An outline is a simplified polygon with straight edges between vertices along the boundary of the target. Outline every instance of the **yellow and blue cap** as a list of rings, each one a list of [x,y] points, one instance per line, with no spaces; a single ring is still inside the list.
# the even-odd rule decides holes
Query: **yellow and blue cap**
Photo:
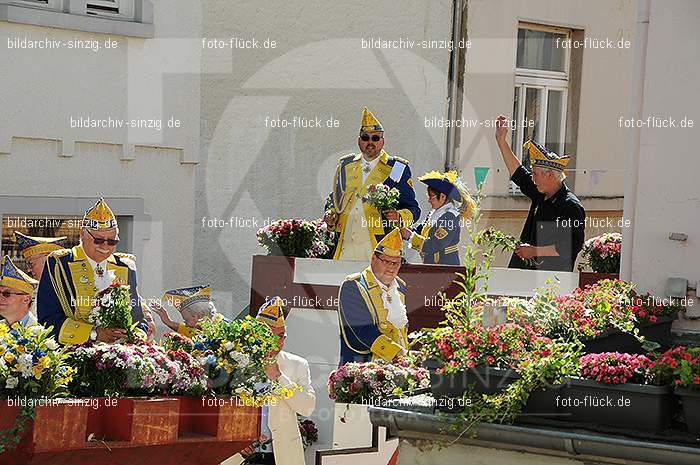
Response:
[[[279,296],[274,296],[261,305],[255,319],[266,324],[272,328],[285,328],[284,310],[283,312],[284,302]]]
[[[537,166],[562,172],[565,170],[570,160],[570,156],[560,156],[544,147],[530,140],[523,145],[523,150],[528,150],[532,166]]]
[[[163,300],[167,300],[172,305],[181,311],[195,303],[200,302],[211,302],[211,289],[209,285],[199,285],[190,287],[174,289],[165,292],[163,296]]]
[[[33,256],[45,253],[47,254],[53,251],[62,249],[66,247],[67,236],[57,237],[45,237],[29,236],[14,230],[15,240],[25,259],[27,259]]]
[[[368,108],[365,106],[363,110],[360,133],[366,132],[379,131],[383,132],[384,130],[381,124]]]
[[[403,257],[403,241],[400,230],[399,228],[395,228],[385,236],[376,246],[374,252],[383,254],[394,257]]]
[[[86,211],[83,220],[83,227],[95,230],[106,230],[115,229],[117,226],[116,218],[114,214],[103,198],[100,198],[93,207]]]
[[[32,294],[38,281],[32,278],[17,267],[8,255],[4,256],[0,265],[0,286],[9,287],[18,290],[27,294]]]

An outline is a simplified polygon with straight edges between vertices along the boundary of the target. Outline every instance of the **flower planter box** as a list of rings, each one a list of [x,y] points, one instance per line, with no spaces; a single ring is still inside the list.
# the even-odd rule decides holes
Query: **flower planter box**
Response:
[[[641,343],[631,334],[624,333],[616,329],[611,329],[606,331],[596,338],[588,340],[584,342],[584,353],[592,353],[615,352],[635,354],[642,354],[646,352],[643,348]],[[669,347],[671,342],[671,327],[674,320],[677,319],[677,315],[673,315],[658,318],[657,322],[643,326],[639,328],[639,334],[649,340],[660,344],[662,350]]]
[[[254,442],[260,434],[260,409],[238,405],[226,397],[226,405],[199,409],[207,405],[199,398],[87,398],[81,399],[52,400],[50,405],[35,407],[35,420],[28,422],[17,448],[0,454],[0,465],[41,465],[52,463],[129,465],[216,465]],[[10,406],[7,400],[0,400],[0,431],[9,429],[20,412],[20,407]],[[204,425],[214,425],[211,429],[215,434],[206,434],[206,426],[192,426],[194,417],[200,419]],[[178,430],[181,423],[189,425],[181,435]],[[88,434],[94,434],[95,441],[88,441]],[[180,422],[180,415],[187,417]]]
[[[333,432],[332,449],[357,448],[370,447],[372,444],[372,425],[369,416],[368,405],[360,404],[335,403],[335,409],[333,423]]]
[[[121,441],[146,444],[164,444],[176,441],[178,434],[178,399],[172,398],[127,398],[99,398],[99,405],[97,409],[91,409],[87,421],[87,435],[94,434],[95,439],[101,439],[105,441]]]
[[[583,288],[587,285],[594,284],[599,281],[607,279],[619,279],[619,273],[605,273],[589,272],[583,271],[579,273],[579,287]]]
[[[530,395],[523,409],[522,414],[519,418],[519,421],[527,422],[531,420],[535,420],[545,418],[556,418],[560,417],[562,413],[561,398],[561,391],[564,385],[554,385],[536,389]]]
[[[700,391],[684,388],[675,388],[675,394],[681,398],[683,406],[684,415],[688,432],[693,434],[700,435]]]
[[[462,398],[463,394],[469,390],[482,394],[494,394],[501,391],[520,377],[515,370],[497,368],[486,366],[480,366],[452,374],[446,375],[436,373],[437,368],[441,366],[437,361],[429,360],[422,365],[430,371],[431,389],[433,395],[436,399],[445,398]]]
[[[563,415],[561,419],[581,423],[590,423],[646,431],[661,431],[668,427],[673,416],[675,404],[671,386],[656,386],[627,383],[618,385],[610,385],[587,379],[569,378],[565,382],[560,395]]]

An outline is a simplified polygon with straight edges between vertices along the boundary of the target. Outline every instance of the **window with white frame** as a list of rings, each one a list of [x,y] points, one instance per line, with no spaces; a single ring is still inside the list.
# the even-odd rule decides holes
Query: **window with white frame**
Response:
[[[69,2],[69,0],[13,0],[12,3],[16,5],[48,9],[75,14],[94,16],[105,18],[132,21],[135,19],[136,2],[139,0],[84,0],[76,2]]]
[[[115,19],[125,19],[130,20],[134,18],[134,0],[87,0],[86,5],[86,12],[88,15],[103,16]]]
[[[26,6],[51,9],[54,10],[62,10],[63,6],[63,0],[14,0],[14,3],[19,5]]]
[[[570,47],[566,46],[571,37],[571,31],[566,29],[532,24],[521,24],[518,29],[515,81],[513,111],[513,118],[517,123],[512,133],[511,146],[514,152],[522,161],[525,166],[529,166],[529,156],[521,150],[525,141],[534,140],[560,155],[563,154],[565,142],[567,93],[569,80]],[[518,188],[511,181],[510,186],[511,192],[519,192]]]

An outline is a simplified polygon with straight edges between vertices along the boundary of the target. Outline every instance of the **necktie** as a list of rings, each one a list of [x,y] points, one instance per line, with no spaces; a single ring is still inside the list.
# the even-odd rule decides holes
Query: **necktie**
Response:
[[[95,272],[98,277],[102,278],[104,275],[104,270],[99,263],[96,267]]]

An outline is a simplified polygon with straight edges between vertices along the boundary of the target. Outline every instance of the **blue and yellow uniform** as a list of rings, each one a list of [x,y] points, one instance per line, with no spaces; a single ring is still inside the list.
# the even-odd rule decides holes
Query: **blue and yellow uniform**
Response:
[[[370,265],[361,272],[347,276],[340,289],[338,310],[341,336],[340,341],[340,365],[350,362],[366,362],[380,358],[390,362],[403,350],[408,347],[407,331],[408,325],[397,328],[389,319],[389,311],[381,294],[386,291],[386,287],[376,279]],[[377,246],[375,251],[394,256],[400,256],[402,242],[399,230],[394,228]],[[396,285],[401,304],[405,308],[406,283],[397,276]]]
[[[334,185],[332,195],[334,209],[339,215],[336,227],[338,241],[333,259],[346,259],[342,249],[349,244],[348,225],[353,222],[353,215],[357,213],[356,209],[360,209],[361,221],[355,221],[357,229],[366,229],[368,234],[360,234],[363,244],[357,244],[365,254],[349,254],[350,259],[367,259],[380,240],[394,228],[375,207],[361,200],[367,193],[367,188],[373,184],[383,184],[391,188],[396,188],[400,194],[397,209],[403,227],[410,227],[420,216],[420,210],[413,186],[411,170],[407,160],[390,155],[382,149],[369,173],[363,176],[363,154],[351,154],[340,158],[334,178]],[[382,126],[365,106],[361,128],[361,132],[383,131]]]
[[[462,220],[472,218],[475,208],[475,204],[456,172],[452,171],[443,174],[433,170],[418,179],[436,192],[445,194],[447,198],[444,205],[436,209],[431,210],[424,222],[413,227],[409,242],[411,247],[419,252],[425,264],[460,265],[459,246]]]
[[[60,249],[49,254],[39,285],[37,310],[39,322],[47,327],[53,327],[53,333],[60,344],[81,344],[88,341],[94,326],[88,320],[97,288],[92,266],[81,244],[69,249]],[[133,255],[115,252],[106,259],[107,272],[112,271],[119,282],[130,286],[130,290],[133,322],[138,322],[138,327],[147,332],[148,328],[144,318],[137,286],[137,278],[135,260]],[[116,219],[104,200],[100,199],[86,214],[83,221],[84,226],[93,229],[107,229],[116,228]]]

